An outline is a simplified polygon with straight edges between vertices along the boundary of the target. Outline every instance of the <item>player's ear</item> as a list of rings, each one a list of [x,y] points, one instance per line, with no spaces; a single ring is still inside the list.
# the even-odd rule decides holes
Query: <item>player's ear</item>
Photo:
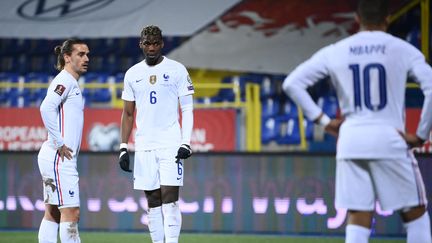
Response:
[[[71,56],[65,53],[64,55],[63,53],[63,58],[65,62],[65,64],[70,63],[71,59]]]
[[[142,49],[143,49],[143,43],[140,39],[139,44],[139,48]]]
[[[162,39],[161,42],[161,50],[164,46],[164,43]]]

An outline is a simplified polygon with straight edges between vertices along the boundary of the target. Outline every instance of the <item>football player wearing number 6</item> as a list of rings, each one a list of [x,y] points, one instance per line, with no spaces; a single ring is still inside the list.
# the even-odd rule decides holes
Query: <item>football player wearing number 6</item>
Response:
[[[385,32],[389,20],[388,1],[382,0],[361,0],[358,5],[356,19],[360,25],[359,32],[336,43],[323,48],[295,69],[286,79],[283,84],[283,89],[303,110],[308,118],[323,126],[326,131],[338,136],[336,158],[336,182],[335,199],[336,207],[348,209],[348,214],[345,239],[346,243],[365,243],[369,240],[373,215],[377,200],[383,210],[394,210],[399,212],[407,232],[407,243],[431,243],[430,219],[426,209],[427,205],[425,187],[416,161],[410,148],[421,146],[429,136],[432,124],[432,71],[421,52],[406,42]],[[330,119],[317,105],[306,91],[307,87],[328,76],[336,91],[343,119]],[[425,96],[420,120],[415,134],[405,133],[405,93],[407,77],[418,82]]]
[[[161,55],[161,51],[164,45],[161,30],[156,26],[148,26],[142,29],[139,45],[144,54],[145,59],[133,66],[126,72],[124,80],[124,89],[122,95],[124,106],[121,121],[121,139],[119,163],[122,170],[130,172],[127,144],[134,124],[134,112],[136,107],[136,124],[137,128],[135,136],[134,185],[135,190],[144,190],[148,203],[148,226],[153,243],[177,243],[180,233],[182,219],[178,202],[179,196],[179,187],[183,185],[184,172],[183,160],[191,156],[190,140],[193,126],[193,98],[194,88],[186,68],[180,63]],[[182,125],[179,124],[179,103],[182,114]]]

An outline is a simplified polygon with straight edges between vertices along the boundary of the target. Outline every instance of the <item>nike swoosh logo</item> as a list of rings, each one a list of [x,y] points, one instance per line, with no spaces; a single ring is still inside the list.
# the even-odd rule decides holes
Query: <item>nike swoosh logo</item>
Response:
[[[182,177],[177,177],[177,181],[178,180],[182,179]]]
[[[134,81],[137,83],[143,80],[144,79],[140,79],[138,80]]]
[[[81,93],[77,92],[76,95],[79,95]]]

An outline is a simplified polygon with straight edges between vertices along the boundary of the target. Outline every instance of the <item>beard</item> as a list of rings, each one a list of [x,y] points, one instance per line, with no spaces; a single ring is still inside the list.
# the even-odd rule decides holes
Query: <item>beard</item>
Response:
[[[161,58],[161,54],[158,54],[156,55],[151,56],[147,55],[145,57],[146,63],[151,66],[158,64],[158,62],[159,62]]]

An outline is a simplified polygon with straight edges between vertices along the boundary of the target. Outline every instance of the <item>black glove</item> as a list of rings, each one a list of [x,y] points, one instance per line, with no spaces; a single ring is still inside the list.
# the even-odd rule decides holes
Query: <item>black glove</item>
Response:
[[[192,151],[189,145],[185,144],[182,144],[178,150],[177,155],[175,158],[180,159],[185,159],[189,158],[192,154]]]
[[[123,147],[123,148],[120,149],[119,164],[121,169],[127,172],[131,172],[133,171],[129,168],[130,164],[129,155],[127,150],[128,149]]]

